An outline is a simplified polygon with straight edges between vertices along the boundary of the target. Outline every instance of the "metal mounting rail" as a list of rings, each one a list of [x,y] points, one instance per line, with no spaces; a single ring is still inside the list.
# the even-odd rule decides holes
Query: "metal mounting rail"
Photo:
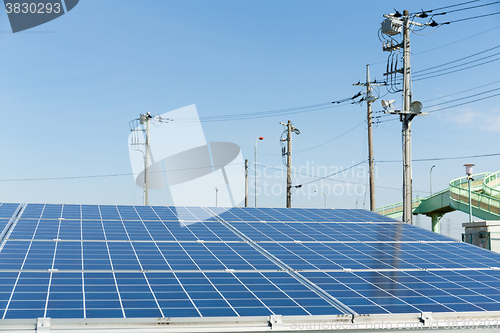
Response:
[[[207,207],[203,208],[221,223],[245,241],[252,247],[283,270],[288,272],[290,275],[313,291],[335,308],[344,313],[353,316],[358,315],[356,312],[344,304],[315,284],[306,278],[275,256],[263,248],[250,238],[226,221],[221,218]]]
[[[24,210],[26,206],[26,204],[19,204],[18,208],[16,210],[13,215],[0,234],[0,249],[2,249],[5,243],[6,239],[6,237],[12,229],[19,219],[19,217]]]

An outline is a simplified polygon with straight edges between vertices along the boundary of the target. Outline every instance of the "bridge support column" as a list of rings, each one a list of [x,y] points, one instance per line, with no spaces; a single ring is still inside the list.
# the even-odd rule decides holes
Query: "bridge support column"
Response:
[[[431,214],[432,224],[432,231],[438,233],[440,233],[440,220],[442,216],[443,215],[441,215],[437,213],[433,213]]]

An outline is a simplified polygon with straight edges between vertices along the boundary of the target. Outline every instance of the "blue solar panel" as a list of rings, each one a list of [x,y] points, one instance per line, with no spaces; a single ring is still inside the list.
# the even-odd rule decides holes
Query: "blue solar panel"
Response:
[[[5,218],[10,219],[15,213],[18,209],[19,208],[19,204],[5,203],[0,203],[0,218]]]
[[[19,205],[0,206],[0,224],[15,220],[15,224],[5,236],[0,247],[0,313],[4,319],[48,317],[55,318],[125,318],[195,317],[298,315],[384,314],[394,313],[500,311],[500,272],[489,268],[500,267],[500,255],[363,210],[260,208],[157,207],[74,205],[26,205],[20,218],[11,220]]]

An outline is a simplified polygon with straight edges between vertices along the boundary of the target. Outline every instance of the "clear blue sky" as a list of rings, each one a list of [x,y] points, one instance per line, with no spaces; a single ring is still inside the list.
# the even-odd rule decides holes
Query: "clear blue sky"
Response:
[[[329,102],[352,96],[362,89],[351,85],[365,78],[366,64],[371,64],[371,78],[383,79],[388,53],[383,51],[377,33],[385,13],[407,9],[413,12],[452,5],[460,1],[339,1],[323,0],[225,1],[163,0],[82,0],[71,12],[51,22],[24,32],[11,34],[6,13],[0,14],[0,104],[3,116],[0,202],[17,202],[116,204],[142,204],[142,192],[135,184],[131,173],[128,151],[128,122],[146,111],[158,114],[195,103],[201,117],[277,110]],[[234,142],[241,147],[244,157],[253,162],[255,137],[265,137],[259,144],[259,164],[282,168],[279,140],[283,123],[290,119],[302,133],[293,137],[293,150],[299,152],[332,139],[361,124],[350,132],[320,147],[293,155],[293,165],[303,173],[316,173],[318,167],[343,169],[366,159],[366,105],[344,105],[337,107],[305,113],[236,121],[202,123],[208,141]],[[500,96],[432,113],[413,122],[413,159],[419,159],[499,153],[500,115]],[[500,15],[444,25],[434,31],[430,28],[412,36],[412,70],[418,71],[462,58],[500,45]],[[499,88],[499,60],[481,66],[413,83],[413,96],[427,106]],[[433,191],[444,189],[452,179],[464,176],[463,163],[476,163],[475,172],[500,171],[500,156],[493,157],[417,162],[413,164],[414,195],[426,196],[429,190],[429,170],[433,164]],[[394,120],[379,124],[374,130],[375,161],[401,160],[401,123]],[[377,207],[401,200],[402,165],[398,163],[377,163]],[[342,195],[328,195],[328,206],[340,208],[368,207],[368,196],[352,194],[355,187],[344,182],[366,184],[366,177],[360,177],[357,173],[339,176],[342,182],[323,181],[325,185],[344,191]],[[304,192],[294,193],[294,207],[323,207],[323,197],[306,186]],[[438,23],[500,11],[500,4],[435,17]],[[261,206],[285,206],[285,196],[268,194],[258,198]],[[157,205],[172,204],[168,191],[152,191],[151,203]],[[490,56],[482,62],[498,58],[499,48],[449,66]],[[96,176],[117,176],[52,180],[6,181],[20,179]],[[268,177],[269,186],[286,183],[285,177]],[[401,105],[401,94],[388,94],[383,99],[396,99],[396,107]],[[299,184],[313,180],[295,176],[293,182]],[[497,90],[458,103],[497,94]],[[479,1],[464,7],[493,2]],[[374,111],[381,109],[377,100]],[[388,92],[381,87],[380,95]]]

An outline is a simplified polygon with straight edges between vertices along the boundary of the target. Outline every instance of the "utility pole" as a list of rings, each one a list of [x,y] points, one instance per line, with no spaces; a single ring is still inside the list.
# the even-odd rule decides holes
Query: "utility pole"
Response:
[[[248,159],[245,159],[245,207],[248,207]]]
[[[392,104],[395,101],[381,101],[386,113],[398,114],[402,123],[403,175],[403,216],[402,221],[406,223],[412,224],[412,177],[411,154],[411,122],[416,115],[427,115],[421,112],[422,107],[422,103],[418,101],[412,102],[412,96],[410,88],[411,77],[410,58],[410,25],[414,25],[422,27],[425,25],[416,22],[410,21],[410,16],[408,10],[404,10],[402,16],[400,13],[384,15],[386,19],[382,24],[382,33],[393,36],[400,34],[402,29],[402,43],[394,45],[392,41],[384,44],[383,50],[391,52],[403,48],[403,69],[394,68],[394,71],[383,74],[386,75],[392,75],[398,73],[403,73],[403,111],[395,110]]]
[[[298,129],[293,126],[289,119],[287,124],[279,122],[281,125],[286,126],[287,135],[286,139],[281,139],[281,141],[287,141],[287,145],[286,149],[282,154],[287,156],[287,160],[286,164],[287,170],[287,176],[286,197],[286,207],[291,209],[291,204],[292,200],[291,195],[292,195],[291,191],[292,187],[291,176],[292,151],[292,132],[295,132],[297,135],[301,133]]]
[[[410,76],[411,72],[410,63],[410,23],[408,10],[404,10],[403,15],[403,76],[403,94],[404,98],[403,103],[403,111],[405,114],[400,116],[403,123],[402,125],[403,137],[403,154],[404,158],[403,177],[403,222],[412,224],[412,181],[411,158],[411,120],[416,116],[410,113],[411,95],[410,88]]]
[[[369,166],[369,172],[370,194],[370,210],[374,212],[376,208],[375,203],[375,190],[374,167],[373,147],[372,122],[372,104],[377,98],[373,95],[371,91],[373,86],[381,86],[386,84],[384,83],[376,83],[376,81],[372,82],[370,80],[369,66],[367,63],[366,68],[366,83],[363,84],[358,82],[352,85],[359,86],[366,86],[366,95],[365,99],[367,102],[367,116],[368,138],[368,146],[369,154],[368,158]]]
[[[144,190],[143,194],[144,198],[144,204],[145,206],[149,205],[149,176],[150,154],[150,122],[153,121],[163,123],[165,123],[172,120],[168,118],[163,118],[159,116],[152,116],[149,111],[145,114],[140,114],[140,117],[130,122],[131,130],[132,132],[143,131],[145,132],[144,139],[144,143],[139,141],[143,141],[137,137],[132,138],[131,146],[136,147],[134,146],[144,145],[144,152],[142,149],[136,148],[135,149],[143,152],[144,156]],[[140,130],[140,126],[136,123],[134,123],[138,126],[133,126],[132,123],[138,121],[145,128]]]
[[[255,141],[255,151],[254,149],[255,154],[254,159],[255,157],[254,172],[255,172],[254,177],[254,186],[255,196],[254,194],[255,200],[255,207],[257,207],[257,144],[259,140],[263,140],[265,138],[261,137],[258,137]]]

